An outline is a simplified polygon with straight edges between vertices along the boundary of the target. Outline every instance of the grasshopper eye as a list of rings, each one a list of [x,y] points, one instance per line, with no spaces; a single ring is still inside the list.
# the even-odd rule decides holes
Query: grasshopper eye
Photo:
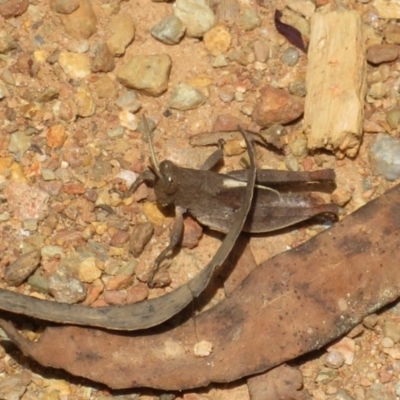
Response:
[[[176,192],[178,188],[178,184],[176,178],[175,180],[174,171],[174,167],[175,167],[173,163],[167,160],[168,161],[163,161],[160,165],[160,172],[161,178],[163,182],[164,188],[164,192],[169,195],[170,195]]]

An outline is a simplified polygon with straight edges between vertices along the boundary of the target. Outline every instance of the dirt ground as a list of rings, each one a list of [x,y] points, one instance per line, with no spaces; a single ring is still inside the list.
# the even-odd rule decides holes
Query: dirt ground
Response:
[[[33,0],[29,2],[9,0],[0,4],[0,186],[1,190],[0,217],[1,252],[0,275],[24,252],[47,247],[41,265],[27,281],[16,288],[0,279],[0,287],[40,297],[72,302],[82,301],[95,306],[122,304],[156,296],[172,290],[198,273],[214,254],[220,242],[220,236],[205,232],[199,240],[199,228],[192,220],[185,223],[193,243],[180,251],[160,278],[166,286],[148,291],[144,282],[151,264],[167,243],[173,218],[160,212],[154,205],[154,193],[143,186],[129,201],[108,192],[114,188],[126,191],[134,171],[137,175],[149,165],[149,148],[138,126],[142,112],[156,124],[153,138],[157,160],[169,159],[181,166],[198,168],[216,146],[192,147],[188,139],[195,134],[213,131],[216,122],[223,114],[230,125],[240,121],[255,132],[261,129],[250,117],[260,95],[260,88],[267,84],[288,90],[291,84],[304,85],[307,63],[307,55],[295,48],[274,28],[275,9],[285,10],[284,20],[305,30],[304,37],[309,36],[309,17],[312,13],[344,8],[358,11],[366,27],[382,41],[388,29],[399,29],[397,21],[379,18],[375,6],[368,0],[356,1],[304,0],[305,15],[290,8],[285,1],[226,1],[219,4],[220,20],[230,39],[226,48],[226,36],[218,32],[207,46],[202,38],[185,36],[176,45],[167,45],[154,38],[150,32],[156,23],[173,14],[173,3],[141,0],[127,1],[80,1],[82,16],[67,19],[74,2]],[[303,387],[296,398],[349,400],[400,399],[399,309],[395,304],[368,320],[335,348],[306,356],[292,363],[302,373]],[[49,371],[31,362],[5,341],[0,350],[0,397],[7,399],[174,399],[250,399],[246,380],[180,393],[164,393],[148,389],[116,392],[58,371]],[[302,117],[286,124],[286,144],[280,149],[257,146],[257,165],[262,168],[310,170],[334,168],[339,201],[345,203],[340,212],[341,219],[383,192],[394,184],[373,174],[368,154],[377,133],[366,128],[357,157],[337,159],[329,150],[294,155],[290,143],[300,137]],[[399,62],[392,61],[367,67],[367,99],[365,105],[365,121],[396,138],[399,130],[381,122],[398,101]],[[169,76],[164,79],[165,90],[153,95],[127,87],[120,77],[120,71],[135,55],[169,55],[172,67]],[[330,226],[327,221],[316,221],[276,235],[258,235],[250,240],[251,249],[258,263],[303,242]],[[61,266],[67,270],[76,258],[90,252],[85,245],[90,242],[108,255],[106,261],[78,276],[86,295],[79,298],[56,273]],[[147,221],[154,225],[154,235],[142,253],[135,258],[130,252],[128,232],[137,224]],[[186,111],[180,101],[178,108],[172,108],[171,93],[182,82],[196,89],[203,100]],[[231,157],[225,157],[222,173],[236,168],[243,164],[244,149],[236,142],[231,144]],[[136,32],[129,37],[129,27],[112,25],[111,20],[122,15],[131,17]],[[116,31],[119,36],[116,42],[126,44],[121,53],[104,48]],[[220,287],[212,304],[225,296]],[[57,252],[61,248],[66,261],[61,264]],[[38,333],[29,331],[29,324],[24,328],[33,340]],[[107,207],[95,208],[96,203],[113,208],[115,215]],[[122,273],[118,266],[122,261],[126,267]],[[293,64],[289,58],[294,55],[299,59]]]

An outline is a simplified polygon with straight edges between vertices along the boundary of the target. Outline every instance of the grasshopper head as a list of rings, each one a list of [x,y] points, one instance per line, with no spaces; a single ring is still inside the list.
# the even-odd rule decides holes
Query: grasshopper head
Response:
[[[173,204],[175,201],[175,194],[178,189],[178,184],[175,172],[176,168],[175,164],[170,161],[166,160],[161,162],[159,166],[159,171],[156,182],[154,186],[155,193],[158,201],[162,206],[167,206]]]

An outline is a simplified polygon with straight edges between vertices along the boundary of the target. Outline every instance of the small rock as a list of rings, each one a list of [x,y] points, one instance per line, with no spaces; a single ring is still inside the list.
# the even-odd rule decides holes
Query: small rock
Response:
[[[184,220],[184,226],[182,242],[181,246],[184,247],[191,249],[197,246],[202,235],[202,230],[203,232],[201,225],[196,221],[190,217],[186,217]]]
[[[48,205],[49,195],[45,192],[41,190],[22,182],[12,182],[4,189],[3,193],[8,203],[8,211],[14,214],[14,217],[22,221],[31,218],[39,218],[48,214]]]
[[[133,304],[144,300],[148,298],[149,292],[147,285],[140,283],[139,284],[132,287],[127,290],[127,296],[126,300],[127,304]]]
[[[239,118],[230,114],[219,114],[216,119],[213,125],[212,130],[212,131],[216,132],[220,131],[222,132],[237,131],[237,129],[238,125],[242,126],[245,130],[247,127],[247,125],[243,123],[243,121]]]
[[[189,110],[194,109],[198,107],[203,104],[206,100],[206,96],[202,92],[195,88],[187,84],[181,83],[176,86],[173,90],[170,98],[168,102],[168,107],[173,109],[182,110]]]
[[[130,236],[128,232],[120,230],[118,230],[115,235],[111,238],[110,243],[111,246],[121,247],[126,243],[129,241]]]
[[[94,56],[91,63],[91,70],[94,72],[109,72],[115,69],[115,64],[113,56],[108,47],[107,43],[98,43],[94,48]]]
[[[172,61],[169,55],[163,54],[159,55],[148,55],[150,56],[141,55],[132,57],[128,63],[119,70],[118,79],[123,85],[129,88],[136,89],[152,96],[159,96],[167,90],[169,77],[172,65]]]
[[[400,107],[396,107],[387,112],[385,117],[386,119],[386,121],[392,129],[396,129],[399,127],[400,123]]]
[[[133,279],[132,275],[119,274],[110,278],[106,284],[106,289],[107,291],[120,290],[128,288],[132,283]]]
[[[367,94],[374,99],[382,99],[387,93],[388,89],[386,85],[382,82],[377,82],[370,85],[370,87],[368,89]]]
[[[26,390],[32,379],[31,372],[21,372],[23,373],[2,374],[2,378],[0,381],[0,398],[8,400],[20,400],[23,396]]]
[[[6,0],[0,2],[0,15],[5,18],[10,18],[18,16],[24,14],[27,9],[29,5],[29,0]]]
[[[315,379],[315,382],[318,383],[327,384],[338,376],[338,371],[333,369],[327,368],[322,368],[318,373]]]
[[[87,39],[91,37],[97,30],[97,19],[95,14],[90,0],[79,0],[79,7],[73,12],[69,14],[60,14],[60,17],[63,24],[66,32],[74,38],[77,39]]]
[[[83,184],[79,183],[67,183],[69,184],[64,184],[62,187],[63,192],[67,194],[79,195],[85,193],[85,187]]]
[[[129,251],[133,254],[134,257],[139,257],[143,251],[145,246],[149,241],[153,235],[154,231],[153,225],[149,221],[141,224],[136,225],[132,230],[129,247]]]
[[[22,284],[38,267],[40,262],[41,256],[39,251],[34,250],[25,254],[21,256],[14,262],[6,267],[4,274],[4,279],[6,283],[12,286],[18,286]]]
[[[34,291],[47,294],[49,286],[47,278],[44,277],[39,275],[33,275],[28,278],[27,282],[31,287]]]
[[[292,10],[302,15],[307,18],[310,18],[314,12],[316,7],[315,2],[314,2],[310,0],[288,0],[287,2],[287,6]]]
[[[0,31],[0,52],[1,54],[5,54],[14,49],[17,48],[17,43],[13,38],[13,37],[3,31]]]
[[[57,148],[62,146],[67,138],[67,134],[63,125],[53,125],[47,130],[46,137],[46,144],[51,148]]]
[[[333,352],[328,352],[325,356],[324,361],[324,365],[329,368],[336,369],[342,367],[344,363],[344,358],[342,354],[336,351],[331,351]]]
[[[119,14],[111,18],[110,22],[107,27],[106,31],[113,33],[107,41],[109,49],[114,56],[120,56],[124,54],[127,46],[132,42],[135,36],[135,24],[133,20],[129,15],[125,15]]]
[[[297,159],[294,155],[289,155],[285,157],[285,165],[289,171],[298,171],[299,169],[299,165]]]
[[[374,329],[378,322],[378,318],[377,314],[371,314],[364,318],[362,324],[368,329]]]
[[[166,44],[171,45],[178,44],[182,38],[186,30],[186,28],[182,21],[176,16],[169,16],[160,21],[160,22],[151,29],[151,33],[154,38]]]
[[[304,99],[297,96],[290,95],[289,93],[282,89],[278,89],[266,84],[261,90],[261,96],[258,100],[252,115],[253,120],[263,127],[266,127],[275,124],[283,124],[288,123],[296,119],[302,115],[304,111]]]
[[[399,45],[389,44],[377,44],[370,46],[367,50],[366,56],[369,63],[375,64],[379,64],[393,61],[397,59],[399,55],[400,47]]]
[[[381,342],[382,347],[387,348],[393,348],[394,344],[394,341],[389,337],[384,337]]]
[[[204,0],[176,0],[173,7],[174,11],[174,15],[181,19],[187,28],[186,33],[187,36],[201,38],[209,30],[214,26],[216,18],[213,12]]]
[[[86,296],[86,289],[84,284],[78,279],[73,276],[64,268],[59,268],[56,272],[49,277],[49,293],[54,297],[56,301],[69,304],[74,304],[84,300]]]
[[[354,397],[352,397],[348,391],[344,389],[339,389],[335,394],[331,395],[326,399],[329,400],[355,400]]]
[[[129,112],[134,113],[140,109],[141,107],[141,103],[136,92],[132,91],[128,91],[120,96],[118,98],[116,101],[116,105],[120,108]]]
[[[227,66],[228,64],[226,57],[222,54],[221,54],[217,56],[212,60],[212,67],[215,68],[219,68]]]
[[[307,141],[308,140],[299,138],[290,143],[289,144],[292,154],[296,157],[303,157],[307,156],[308,152],[307,145]]]
[[[91,73],[90,65],[91,63],[89,56],[85,54],[72,53],[65,50],[60,52],[58,59],[58,63],[64,72],[69,78],[79,80],[88,77]]]
[[[375,141],[371,147],[369,154],[372,170],[376,174],[385,176],[387,180],[397,180],[400,176],[400,141],[385,134],[378,134]]]
[[[239,26],[246,31],[250,31],[255,29],[260,26],[261,26],[261,20],[257,13],[258,12],[254,9],[247,9],[240,15],[239,20]]]
[[[96,279],[100,278],[102,273],[100,268],[99,267],[99,260],[98,260],[94,257],[89,257],[85,259],[79,264],[78,272],[79,274],[79,279],[83,282],[87,283],[91,283],[95,281]]]
[[[75,97],[75,101],[77,108],[77,114],[82,117],[88,117],[94,114],[96,110],[96,106],[93,98],[91,93],[89,89],[85,87],[78,87],[76,93]]]
[[[119,118],[121,127],[125,128],[132,131],[136,131],[138,127],[138,120],[136,116],[132,113],[126,110],[122,110],[119,114]],[[113,131],[109,131],[109,135],[113,132],[114,136],[118,134],[116,133],[120,131],[113,130]]]
[[[253,47],[255,57],[256,61],[263,63],[264,63],[268,60],[270,51],[269,45],[264,41],[263,41],[258,40],[254,42]]]
[[[116,98],[118,93],[115,85],[114,81],[107,76],[103,75],[95,82],[94,87],[94,92],[100,99],[104,98],[105,99],[114,99]]]
[[[295,95],[301,97],[305,97],[307,93],[306,85],[304,80],[297,80],[295,81],[290,83],[288,89],[290,94]]]
[[[326,351],[331,352],[335,351],[341,353],[344,358],[344,363],[351,366],[354,360],[355,346],[355,342],[354,340],[347,337],[344,337],[334,344],[330,346]]]
[[[12,153],[16,153],[20,155],[21,157],[31,146],[31,140],[24,132],[18,131],[10,135],[10,139],[8,147],[8,151]]]
[[[52,3],[52,8],[57,12],[63,14],[70,14],[76,10],[77,10],[80,5],[78,0],[53,0]]]
[[[352,198],[352,194],[351,191],[350,191],[345,188],[338,188],[332,193],[331,198],[332,202],[340,206],[340,207],[344,207]]]
[[[29,218],[31,219],[27,219],[22,222],[22,228],[25,230],[32,232],[34,232],[38,230],[38,219],[36,218]]]
[[[117,306],[126,304],[126,293],[123,291],[115,291],[112,290],[108,291],[104,291],[103,296],[104,300],[107,304]]]
[[[229,49],[231,42],[231,36],[228,29],[223,25],[217,25],[209,30],[203,37],[203,41],[206,48],[211,55],[216,56],[220,55],[224,53]]]
[[[213,349],[213,345],[211,342],[203,340],[204,341],[197,342],[194,346],[194,355],[197,357],[207,357],[212,353]]]
[[[390,43],[400,44],[400,27],[396,25],[389,25],[385,30],[385,37],[387,42]]]
[[[398,343],[400,340],[400,325],[399,323],[394,321],[389,320],[384,322],[383,327],[383,334],[387,337],[391,338],[394,342],[394,343]]]
[[[298,50],[293,47],[288,47],[283,53],[281,57],[281,61],[289,66],[295,66],[298,62],[299,58],[299,54]]]

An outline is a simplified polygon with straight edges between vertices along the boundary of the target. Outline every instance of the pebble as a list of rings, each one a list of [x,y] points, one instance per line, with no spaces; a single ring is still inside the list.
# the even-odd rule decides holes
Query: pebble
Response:
[[[36,218],[30,218],[32,219],[27,219],[22,222],[22,229],[32,232],[34,232],[38,230],[38,219]]]
[[[129,241],[130,236],[128,232],[122,230],[118,230],[112,237],[110,241],[110,245],[112,246],[121,247],[126,243]]]
[[[336,369],[342,367],[344,363],[344,358],[342,354],[340,352],[336,351],[332,351],[327,353],[324,358],[324,365],[329,368]]]
[[[400,47],[399,45],[391,44],[376,44],[368,47],[366,56],[368,61],[373,64],[379,64],[393,61],[397,59],[399,55]]]
[[[151,29],[151,35],[156,39],[163,43],[170,45],[174,45],[179,43],[186,31],[186,27],[184,24],[177,16],[173,15],[163,19],[156,25]]]
[[[288,47],[283,53],[281,57],[281,61],[289,66],[295,66],[298,62],[299,58],[299,54],[298,50],[293,47]]]
[[[103,42],[104,43],[99,43],[95,45],[93,50],[94,56],[91,62],[91,70],[94,72],[109,72],[115,69],[115,64],[113,56],[107,44]]]
[[[203,230],[201,226],[197,221],[190,217],[186,217],[184,220],[183,236],[181,245],[182,247],[191,249],[196,247],[199,243]]]
[[[132,275],[119,274],[110,278],[106,284],[106,289],[107,291],[118,290],[122,290],[128,288],[132,283],[133,279]]]
[[[118,80],[126,87],[139,90],[146,94],[153,96],[159,96],[167,90],[168,86],[169,77],[172,65],[172,61],[169,55],[165,54],[159,55],[140,55],[132,57],[119,71],[118,76]]]
[[[307,90],[306,85],[304,80],[298,80],[289,84],[288,89],[290,94],[295,95],[301,97],[305,97],[307,93]]]
[[[7,375],[2,373],[2,377],[0,381],[0,398],[8,400],[20,400],[23,396],[26,390],[27,390],[27,386],[31,383],[32,377],[30,372],[15,373]]]
[[[223,25],[217,25],[210,29],[204,36],[203,41],[205,46],[207,50],[211,55],[215,57],[227,52],[231,44],[231,36],[228,29]]]
[[[80,6],[79,1],[80,0],[54,0],[51,4],[53,9],[57,12],[63,14],[70,14],[74,11]]]
[[[338,376],[338,371],[334,369],[328,368],[321,368],[318,373],[315,379],[315,382],[318,383],[327,384]]]
[[[126,300],[127,304],[133,304],[144,300],[147,299],[147,298],[149,294],[149,290],[146,284],[140,283],[139,284],[132,287],[127,290],[127,295]]]
[[[392,129],[396,129],[399,127],[400,123],[400,107],[396,107],[387,112],[385,117],[386,121]]]
[[[32,290],[37,291],[35,292],[43,293],[47,294],[49,286],[47,278],[44,277],[39,275],[33,275],[28,278],[27,283],[31,286]]]
[[[88,117],[94,114],[96,110],[96,106],[90,90],[86,87],[78,87],[75,96],[74,100],[77,107],[77,114],[81,117]]]
[[[8,147],[8,152],[19,154],[21,157],[31,146],[31,140],[24,132],[18,131],[10,135],[10,139]]]
[[[326,399],[328,400],[354,400],[354,399],[346,389],[339,389],[335,394],[331,395]]]
[[[375,314],[371,314],[364,318],[362,324],[368,329],[372,330],[376,326],[378,322],[378,318],[377,314],[373,313]]]
[[[197,357],[208,357],[212,352],[214,347],[212,343],[208,341],[202,340],[204,341],[197,342],[194,346],[194,355]]]
[[[154,232],[154,228],[150,221],[144,223],[138,224],[133,227],[130,237],[129,250],[134,257],[139,257],[142,253],[146,245],[150,240]]]
[[[299,165],[297,159],[294,155],[289,155],[285,157],[285,165],[289,171],[298,171],[299,169]]]
[[[241,15],[240,13],[239,22],[239,26],[246,31],[251,31],[261,26],[261,20],[256,10],[254,9],[246,9]]]
[[[181,110],[181,111],[194,109],[205,103],[207,98],[201,91],[187,84],[181,83],[174,87],[171,94],[170,98],[168,102],[168,107],[174,109]]]
[[[330,352],[334,352],[332,351],[338,352],[343,356],[345,364],[349,365],[353,365],[352,364],[354,360],[355,346],[355,342],[354,340],[347,337],[344,337],[329,347],[328,347],[327,351]]]
[[[369,152],[372,170],[376,174],[385,176],[386,179],[393,181],[400,177],[400,141],[385,134],[378,134],[375,141],[371,147]]]
[[[118,94],[114,81],[109,78],[108,76],[104,75],[103,75],[95,82],[93,86],[94,92],[100,99],[114,99],[116,98]]]
[[[58,59],[58,63],[64,72],[69,78],[77,80],[83,79],[88,77],[91,73],[91,62],[90,58],[87,54],[83,54],[73,53],[64,50],[60,52]]]
[[[116,101],[116,105],[120,108],[129,112],[134,113],[140,109],[141,107],[141,103],[136,92],[134,91],[127,91],[127,92],[118,97]]]
[[[400,27],[399,27],[396,25],[389,25],[385,30],[385,38],[388,43],[391,43],[400,44]]]
[[[135,35],[135,24],[132,18],[128,15],[117,14],[119,15],[112,16],[110,21],[106,29],[107,32],[111,32],[112,34],[107,41],[109,49],[114,56],[121,56],[124,54],[127,47],[134,39]]]
[[[49,293],[54,297],[56,301],[69,304],[74,304],[84,300],[86,296],[86,288],[84,284],[78,279],[73,276],[64,268],[60,268],[49,277]]]
[[[256,40],[253,44],[253,48],[256,61],[261,62],[259,63],[264,63],[268,60],[270,51],[269,45],[265,41]]]
[[[35,250],[25,254],[21,256],[14,262],[6,267],[4,274],[4,279],[6,283],[12,286],[19,286],[36,270],[39,265],[41,257],[40,252]]]
[[[60,18],[66,32],[71,36],[76,39],[89,39],[97,30],[97,19],[95,14],[90,0],[80,0],[80,6],[73,12],[69,14],[60,14]]]
[[[382,99],[386,94],[388,90],[387,86],[382,82],[376,82],[369,86],[367,94],[369,96],[376,100],[378,99]]]
[[[16,17],[23,14],[28,8],[29,4],[29,0],[6,0],[0,2],[0,15],[5,18],[9,18]]]
[[[308,140],[299,138],[289,143],[290,148],[292,153],[295,157],[303,157],[307,156],[308,152],[307,145],[307,141]]]
[[[208,31],[214,26],[216,19],[214,14],[210,7],[207,4],[205,0],[176,0],[173,7],[174,15],[181,19],[187,28],[185,34],[189,37],[201,38]]]
[[[46,245],[48,246],[43,246],[40,251],[41,251],[41,254],[42,258],[61,258],[65,255],[64,254],[62,247],[58,246],[50,245]]]
[[[51,148],[57,148],[62,146],[67,138],[67,134],[63,125],[53,125],[47,130],[46,135],[46,144]]]
[[[119,119],[121,126],[122,127],[132,131],[136,131],[138,127],[138,118],[132,113],[126,110],[122,110],[119,114]],[[108,132],[111,133],[115,135],[119,134],[120,131],[113,130]]]
[[[108,291],[104,291],[103,294],[104,301],[109,305],[113,305],[115,306],[122,305],[126,304],[126,293],[123,291],[117,291],[112,290]]]
[[[282,89],[275,88],[269,85],[265,85],[261,90],[261,95],[256,104],[252,117],[254,121],[263,127],[266,127],[275,124],[286,124],[296,119],[302,115],[304,111],[304,99],[297,96],[290,95],[289,93]]]
[[[307,18],[311,17],[315,10],[316,6],[314,2],[310,0],[287,0],[287,7],[291,9],[291,10],[300,14]]]
[[[400,325],[398,322],[389,320],[384,322],[382,329],[385,336],[390,338],[395,342],[393,343],[398,343],[400,340]]]
[[[17,47],[17,43],[13,38],[12,36],[3,31],[0,31],[0,52],[1,54],[5,54],[12,50],[16,49]]]
[[[78,195],[85,193],[85,187],[83,184],[79,183],[66,183],[68,184],[64,184],[62,187],[63,192],[67,194]]]
[[[381,342],[382,347],[387,348],[393,348],[394,344],[394,341],[389,337],[384,337]]]
[[[12,182],[4,189],[3,194],[8,203],[8,211],[13,213],[14,217],[22,221],[26,219],[44,217],[48,212],[48,204],[49,196],[46,192],[22,182]]]
[[[352,198],[352,192],[345,188],[338,188],[332,193],[331,197],[331,201],[341,207],[344,207]]]
[[[96,279],[100,278],[102,273],[100,268],[99,267],[99,261],[94,257],[88,257],[81,262],[78,269],[79,279],[83,282],[87,283],[91,283],[95,281]]]

